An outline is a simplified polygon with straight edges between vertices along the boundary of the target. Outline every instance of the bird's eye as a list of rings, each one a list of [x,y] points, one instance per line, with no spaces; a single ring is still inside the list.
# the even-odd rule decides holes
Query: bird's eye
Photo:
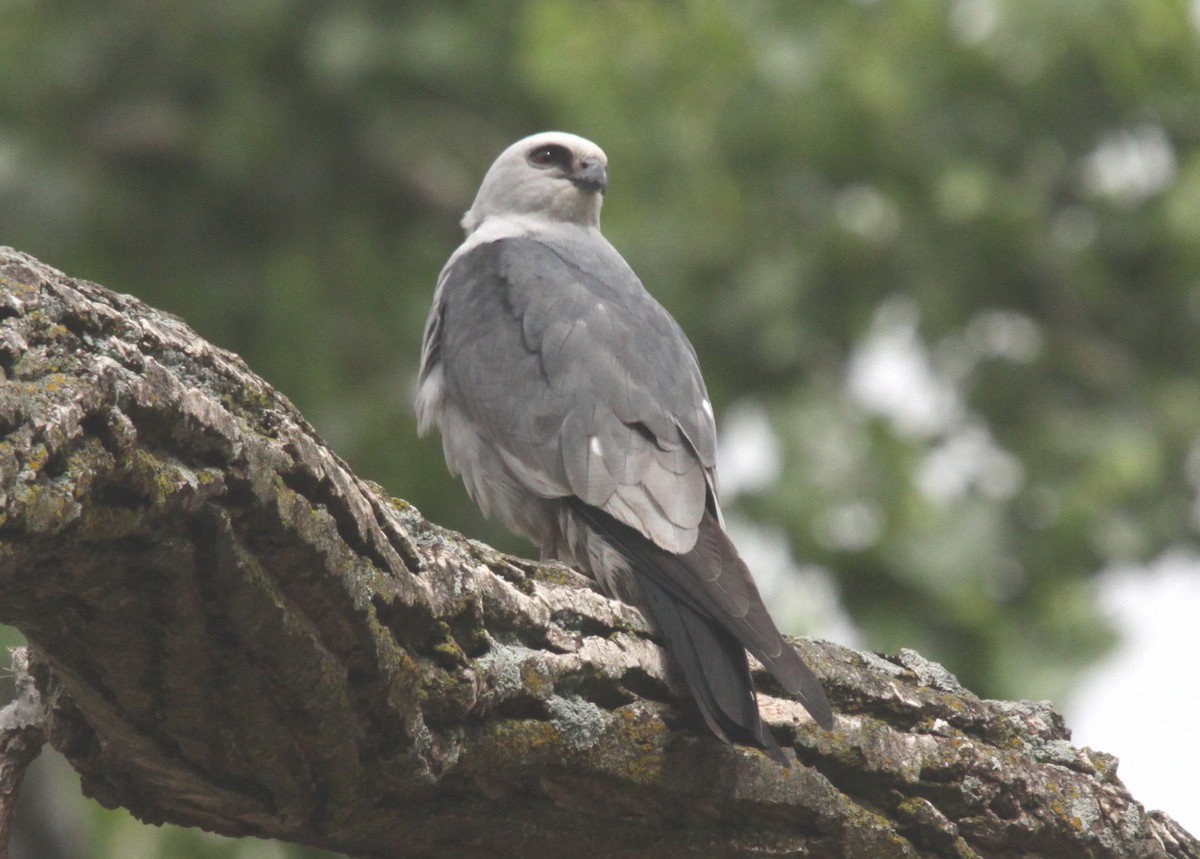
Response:
[[[570,152],[563,146],[552,144],[546,144],[533,149],[528,156],[529,163],[539,167],[562,166],[569,166],[571,159]]]

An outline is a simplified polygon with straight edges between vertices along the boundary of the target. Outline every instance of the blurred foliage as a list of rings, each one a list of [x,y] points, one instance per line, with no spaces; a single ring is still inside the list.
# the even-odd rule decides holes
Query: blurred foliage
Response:
[[[693,338],[719,411],[750,403],[769,418],[780,451],[776,477],[729,501],[734,513],[786,532],[794,557],[827,569],[865,644],[885,650],[908,645],[944,662],[974,690],[996,696],[1057,697],[1113,637],[1092,599],[1095,573],[1194,541],[1200,464],[1200,64],[1195,3],[1007,0],[751,0],[509,0],[427,3],[254,0],[238,3],[7,2],[0,44],[0,241],[177,313],[288,394],[357,471],[416,503],[429,517],[521,552],[530,550],[482,521],[443,467],[437,439],[415,440],[410,401],[423,321],[439,267],[461,238],[457,223],[492,157],[518,136],[555,126],[600,142],[612,164],[604,231]]]

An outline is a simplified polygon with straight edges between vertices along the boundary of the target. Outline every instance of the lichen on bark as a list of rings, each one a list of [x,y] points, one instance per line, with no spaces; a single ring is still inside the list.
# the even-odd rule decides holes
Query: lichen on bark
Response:
[[[79,772],[84,793],[152,822],[168,821],[229,834],[275,837],[363,856],[655,856],[672,855],[1200,857],[1200,845],[1163,814],[1145,812],[1118,781],[1114,758],[1070,745],[1069,731],[1048,705],[980,700],[940,667],[909,651],[887,657],[805,639],[796,643],[823,678],[839,716],[833,731],[822,731],[760,671],[762,712],[799,763],[786,771],[752,748],[724,746],[705,734],[639,612],[601,596],[575,572],[509,557],[425,521],[413,506],[354,476],[293,407],[231,354],[202,341],[180,321],[131,298],[70,278],[15,250],[0,250],[0,621],[19,627],[31,643],[32,668],[50,708],[49,738]]]

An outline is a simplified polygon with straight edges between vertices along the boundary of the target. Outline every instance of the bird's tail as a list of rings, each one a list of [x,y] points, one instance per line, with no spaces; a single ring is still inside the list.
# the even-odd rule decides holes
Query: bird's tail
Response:
[[[755,743],[781,763],[786,760],[759,715],[745,650],[754,653],[790,693],[797,695],[817,723],[827,729],[832,726],[832,712],[818,679],[778,631],[765,608],[750,573],[716,520],[707,513],[695,548],[682,556],[666,551],[635,530],[594,507],[578,501],[571,508],[589,528],[616,549],[627,562],[642,596],[642,606],[662,635],[711,731],[723,740]]]
[[[639,575],[635,567],[635,574],[644,598],[643,607],[662,636],[668,651],[680,669],[686,684],[710,730],[726,743],[749,742],[762,748],[771,757],[787,768],[790,764],[761,718],[755,697],[745,649],[738,640],[712,620],[701,615],[686,603],[675,598],[655,582],[653,576]]]

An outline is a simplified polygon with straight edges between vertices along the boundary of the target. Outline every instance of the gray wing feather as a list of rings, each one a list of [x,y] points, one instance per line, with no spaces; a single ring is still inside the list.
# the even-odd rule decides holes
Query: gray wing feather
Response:
[[[484,243],[454,259],[445,271],[427,334],[426,354],[445,356],[443,386],[480,438],[497,448],[499,458],[526,489],[547,498],[573,495],[601,509],[673,553],[689,551],[695,543],[715,469],[715,428],[703,405],[707,396],[694,353],[675,321],[644,289],[622,258],[598,233],[572,229]]]

